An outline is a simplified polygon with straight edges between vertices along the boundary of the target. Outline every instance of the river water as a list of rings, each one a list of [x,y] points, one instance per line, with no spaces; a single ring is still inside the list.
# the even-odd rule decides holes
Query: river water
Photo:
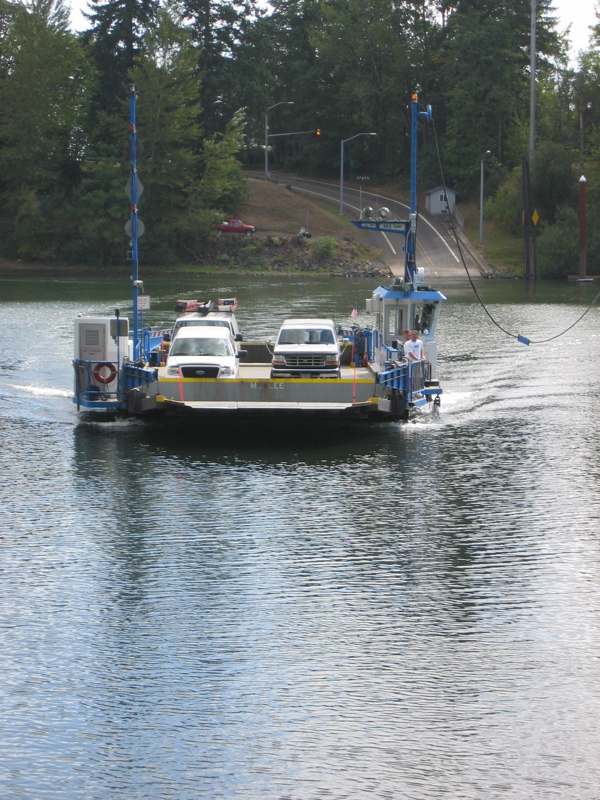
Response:
[[[600,796],[600,535],[599,464],[600,312],[596,306],[565,337],[526,347],[496,328],[464,283],[440,287],[449,296],[439,329],[440,375],[444,389],[440,415],[421,414],[407,424],[386,424],[350,438],[309,437],[239,439],[221,430],[220,441],[193,431],[167,430],[135,421],[100,423],[78,416],[71,403],[73,317],[129,309],[128,282],[23,281],[0,280],[0,527],[2,547],[0,597],[0,796],[5,800],[309,800],[322,799],[449,800],[597,800]],[[273,335],[284,316],[326,315],[347,323],[354,302],[362,310],[375,282],[259,277],[147,281],[154,305],[146,321],[170,321],[174,298],[238,296],[240,325],[247,338]],[[588,285],[483,281],[478,286],[491,314],[508,330],[542,341],[577,320],[598,289]]]

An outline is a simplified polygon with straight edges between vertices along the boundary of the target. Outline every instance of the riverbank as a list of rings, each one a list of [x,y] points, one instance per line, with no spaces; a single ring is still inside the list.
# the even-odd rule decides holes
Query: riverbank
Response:
[[[257,231],[252,238],[235,234],[212,235],[190,255],[187,263],[166,265],[151,264],[152,255],[146,248],[146,241],[142,239],[140,249],[140,270],[145,277],[160,274],[192,274],[253,273],[325,274],[350,278],[355,277],[390,278],[392,270],[384,263],[381,251],[364,243],[362,232],[353,227],[346,216],[340,216],[332,203],[319,202],[289,191],[282,185],[249,179],[250,194],[247,201],[235,210],[234,216],[256,226]],[[105,266],[98,266],[29,262],[18,259],[0,258],[0,276],[60,277],[105,275],[119,276],[130,271],[131,261]],[[376,187],[391,197],[403,198],[401,190],[394,187]],[[465,237],[472,232],[474,213],[469,207],[465,216],[467,222]],[[298,232],[302,227],[310,229],[311,239],[298,239]],[[503,264],[493,259],[493,270],[503,271]]]
[[[315,255],[310,245],[286,237],[268,237],[247,243],[237,240],[228,241],[218,248],[208,249],[193,263],[166,267],[141,264],[140,268],[145,276],[163,275],[218,274],[226,273],[245,274],[283,273],[292,274],[323,274],[342,277],[389,277],[391,273],[388,267],[378,259],[377,253],[362,252],[362,247],[357,248],[351,243],[334,243],[332,255]],[[82,265],[48,264],[0,258],[0,277],[45,277],[98,276],[116,277],[131,269],[130,265],[123,264],[100,268]]]
[[[180,275],[233,273],[238,274],[260,273],[321,274],[344,277],[361,277],[388,278],[392,273],[383,262],[382,252],[361,242],[361,234],[344,218],[339,217],[334,206],[298,196],[278,185],[249,179],[249,199],[232,214],[256,226],[257,232],[251,237],[229,234],[219,235],[212,233],[182,264],[159,265],[151,263],[152,254],[147,248],[146,239],[140,240],[140,272],[146,277],[159,274]],[[113,265],[97,266],[28,262],[17,259],[0,258],[0,276],[56,277],[105,275],[118,276],[131,269],[131,262],[123,262]],[[297,239],[301,227],[310,228],[311,238]]]

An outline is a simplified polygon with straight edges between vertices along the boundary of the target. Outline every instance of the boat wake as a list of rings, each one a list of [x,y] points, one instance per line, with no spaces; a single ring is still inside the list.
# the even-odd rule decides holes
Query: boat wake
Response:
[[[49,397],[72,398],[72,390],[59,389],[43,386],[22,385],[12,384],[10,388],[38,397]]]
[[[147,425],[142,419],[129,417],[125,418],[109,412],[105,415],[101,415],[96,412],[91,412],[86,415],[82,415],[77,422],[77,428],[83,428],[101,430],[105,432],[142,429]]]

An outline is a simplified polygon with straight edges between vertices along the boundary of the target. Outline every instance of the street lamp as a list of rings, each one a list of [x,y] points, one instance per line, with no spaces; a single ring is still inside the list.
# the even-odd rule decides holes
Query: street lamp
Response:
[[[295,103],[292,101],[282,101],[267,108],[265,115],[265,181],[267,181],[269,177],[268,160],[268,143],[269,135],[268,133],[269,129],[268,112],[277,106],[285,104],[289,105],[293,105]]]
[[[369,133],[360,133],[341,141],[341,153],[340,176],[340,197],[339,214],[343,216],[343,194],[344,172],[344,144],[349,141],[355,138],[362,136],[376,136],[376,133],[371,132]]]
[[[483,216],[484,194],[484,157],[492,153],[488,149],[484,154],[481,160],[480,179],[480,215],[479,238],[479,245],[482,246],[483,244]]]

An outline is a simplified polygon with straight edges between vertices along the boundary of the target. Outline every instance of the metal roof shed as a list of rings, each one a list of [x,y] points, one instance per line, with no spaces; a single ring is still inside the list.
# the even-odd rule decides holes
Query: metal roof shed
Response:
[[[431,215],[436,215],[452,213],[456,202],[456,192],[448,187],[438,186],[425,192],[426,202],[426,209]]]

